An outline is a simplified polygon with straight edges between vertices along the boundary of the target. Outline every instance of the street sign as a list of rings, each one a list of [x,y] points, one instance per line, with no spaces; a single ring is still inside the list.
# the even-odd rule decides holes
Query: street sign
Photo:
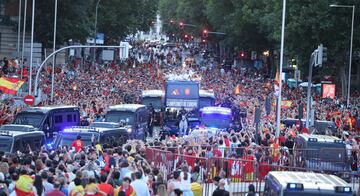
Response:
[[[26,105],[33,106],[35,101],[35,100],[34,96],[30,95],[26,95],[24,98],[24,102]]]
[[[127,59],[129,56],[129,52],[130,46],[128,42],[120,42],[120,46],[121,48],[119,50],[119,55],[120,59]]]
[[[298,69],[296,70],[295,71],[295,80],[298,80],[296,81],[301,80],[300,75],[300,70]]]
[[[257,52],[255,51],[251,51],[251,60],[256,60],[257,58]]]
[[[104,44],[104,34],[102,33],[96,33],[96,44]]]

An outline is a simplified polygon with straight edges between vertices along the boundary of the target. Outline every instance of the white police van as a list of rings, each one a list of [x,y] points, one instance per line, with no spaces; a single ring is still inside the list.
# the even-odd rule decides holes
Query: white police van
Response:
[[[140,139],[145,140],[146,134],[148,131],[148,127],[149,113],[145,105],[137,104],[120,104],[122,105],[118,105],[110,106],[108,111],[105,115],[105,122],[111,122],[120,123],[124,125],[129,133],[130,140],[131,139]]]
[[[124,144],[128,138],[128,131],[118,123],[101,122],[97,122],[87,126],[75,126],[69,127],[65,129],[57,134],[53,143],[48,144],[47,148],[55,148],[61,146],[70,146],[77,138],[77,136],[81,136],[81,140],[84,142],[85,146],[90,146],[97,143],[105,144],[117,144],[117,146]]]
[[[45,135],[42,131],[38,131],[37,129],[32,126],[28,125],[27,125],[6,124],[8,125],[3,125],[0,129],[0,151],[1,151],[7,154],[15,153],[18,151],[22,152],[31,150],[33,151],[37,151],[41,149],[45,142]]]
[[[337,176],[317,173],[296,172],[288,171],[270,171],[266,177],[265,180],[264,196],[326,196],[331,195],[352,196],[353,192],[352,188],[343,180]]]
[[[325,135],[305,134],[300,134],[295,138],[294,145],[294,151],[295,165],[298,167],[303,167],[308,169],[317,170],[336,173],[341,172],[350,172],[350,161],[347,152],[346,146],[344,142],[340,139],[336,137],[332,136]]]

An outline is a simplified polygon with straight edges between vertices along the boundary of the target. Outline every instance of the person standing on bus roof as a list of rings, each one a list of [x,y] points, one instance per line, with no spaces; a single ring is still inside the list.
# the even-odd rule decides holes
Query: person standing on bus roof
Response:
[[[78,135],[76,140],[72,142],[71,147],[74,147],[76,152],[82,151],[81,150],[84,146],[84,144],[82,140],[81,141],[81,137],[82,136]]]

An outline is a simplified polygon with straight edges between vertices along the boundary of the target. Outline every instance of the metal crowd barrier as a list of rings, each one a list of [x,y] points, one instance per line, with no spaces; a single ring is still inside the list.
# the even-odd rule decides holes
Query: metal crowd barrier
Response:
[[[180,170],[183,164],[188,165],[192,173],[197,173],[199,177],[195,180],[203,185],[203,195],[211,195],[213,191],[216,187],[213,182],[214,176],[219,176],[226,179],[228,188],[234,195],[244,195],[248,190],[248,185],[253,184],[257,193],[262,193],[264,188],[264,179],[268,172],[273,171],[300,171],[305,172],[328,173],[335,174],[343,178],[347,181],[352,184],[356,191],[355,186],[359,181],[357,172],[352,172],[348,170],[336,170],[336,172],[324,169],[327,164],[318,164],[322,161],[328,161],[329,165],[340,164],[339,163],[330,157],[326,157],[315,161],[314,164],[317,167],[305,167],[301,165],[296,165],[295,163],[279,164],[281,162],[274,162],[270,164],[256,160],[249,160],[249,158],[245,156],[240,158],[205,158],[186,154],[182,154],[173,149],[171,151],[154,148],[146,148],[146,158],[148,162],[161,169],[164,173],[167,179],[171,178],[173,171]],[[304,156],[310,153],[316,153],[313,151],[298,151],[293,154],[300,153]],[[294,159],[290,162],[297,162],[292,154],[288,159]],[[321,153],[323,152],[317,152],[317,154]]]

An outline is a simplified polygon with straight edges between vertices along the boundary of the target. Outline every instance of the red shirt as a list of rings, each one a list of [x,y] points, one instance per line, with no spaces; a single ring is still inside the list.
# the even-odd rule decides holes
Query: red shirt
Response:
[[[185,158],[186,161],[188,165],[192,167],[193,169],[195,165],[195,158],[196,154],[193,152],[192,154],[188,154],[187,152],[186,156],[187,155]]]
[[[110,184],[104,183],[100,183],[98,186],[99,190],[105,193],[107,194],[105,195],[114,195],[114,189]]]
[[[218,149],[214,149],[213,152],[213,156],[217,158],[221,158],[222,156],[222,154],[220,150]]]
[[[84,147],[84,143],[80,140],[76,140],[72,142],[71,147],[74,147],[76,152],[78,152]]]
[[[254,172],[254,165],[253,167],[254,156],[250,155],[248,155],[245,157],[246,158],[244,159],[248,161],[245,161],[244,168],[244,172],[246,173],[250,173]]]
[[[224,138],[224,142],[226,147],[228,148],[230,146],[230,142],[229,138]]]
[[[64,196],[66,195],[62,192],[58,190],[54,190],[46,194],[46,196]]]
[[[283,135],[279,136],[279,142],[280,144],[285,143],[286,139],[285,136],[281,136]]]

